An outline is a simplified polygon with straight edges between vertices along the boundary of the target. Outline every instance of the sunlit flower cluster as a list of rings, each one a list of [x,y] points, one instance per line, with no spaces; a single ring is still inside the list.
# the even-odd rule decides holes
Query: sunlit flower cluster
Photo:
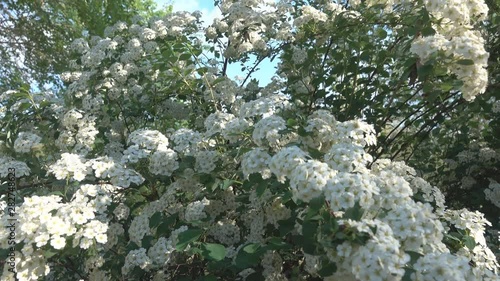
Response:
[[[211,270],[220,265],[228,266],[223,279],[244,280],[248,277],[285,281],[294,273],[297,280],[411,280],[497,280],[499,265],[485,237],[487,226],[492,226],[479,211],[447,209],[444,194],[403,162],[372,156],[368,150],[377,144],[377,133],[374,126],[365,122],[366,110],[347,119],[346,109],[326,105],[326,98],[337,98],[338,93],[316,81],[315,71],[288,83],[282,80],[291,72],[310,72],[306,67],[312,57],[322,57],[323,62],[336,57],[340,44],[331,41],[327,55],[304,43],[300,35],[326,28],[337,19],[356,24],[357,10],[380,4],[385,6],[381,14],[393,12],[405,1],[354,1],[345,5],[329,2],[306,5],[297,1],[242,0],[219,2],[223,18],[216,19],[205,31],[206,39],[223,47],[216,57],[223,56],[224,65],[219,61],[205,63],[197,52],[202,47],[192,35],[199,30],[200,14],[179,12],[146,21],[138,17],[129,24],[120,22],[104,30],[104,38],[77,39],[68,48],[77,53],[70,71],[61,76],[68,88],[64,100],[47,110],[56,132],[44,132],[35,124],[25,125],[7,154],[33,158],[22,162],[7,156],[0,157],[0,177],[7,177],[15,167],[16,177],[32,181],[45,171],[48,179],[39,195],[24,196],[17,205],[16,279],[35,280],[62,270],[49,264],[74,259],[83,262],[73,270],[90,280],[124,279],[178,280],[184,274],[212,276],[221,272]],[[486,8],[483,3],[453,1],[449,3],[430,0],[421,3],[435,18],[445,18],[433,36],[416,37],[410,49],[424,64],[446,54],[441,63],[464,84],[461,89],[464,98],[471,100],[485,89],[487,54],[482,37],[468,25],[485,18]],[[292,49],[287,53],[294,67],[305,69],[288,70],[285,64],[280,66],[283,75],[262,88],[254,81],[242,86],[217,69],[250,53],[261,55],[274,54],[274,47]],[[492,164],[499,155],[494,149],[483,146],[473,152],[465,151],[458,156],[457,165],[471,163],[477,158]],[[492,180],[484,196],[499,208],[500,185]],[[9,230],[3,227],[0,231],[0,248],[9,250]],[[478,183],[468,174],[461,179],[464,186]],[[321,47],[323,38],[319,33],[311,42]],[[1,220],[8,226],[9,214],[4,211]],[[298,266],[304,266],[300,272],[284,272]],[[328,277],[328,265],[338,270]],[[10,207],[3,196],[0,207]],[[315,100],[323,91],[324,101]],[[37,174],[30,177],[31,167]]]

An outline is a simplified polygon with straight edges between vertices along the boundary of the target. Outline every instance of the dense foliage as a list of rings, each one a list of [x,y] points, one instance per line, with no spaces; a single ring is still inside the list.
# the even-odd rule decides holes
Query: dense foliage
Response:
[[[498,82],[496,29],[498,16],[481,1],[277,1],[215,1],[224,16],[202,31],[199,13],[178,12],[145,20],[135,16],[133,23],[119,22],[102,30],[102,35],[76,39],[68,48],[74,53],[67,59],[68,71],[60,75],[65,84],[65,93],[34,92],[22,87],[2,93],[0,176],[5,179],[0,247],[7,258],[1,280],[190,280],[499,280],[497,257],[499,253],[498,214],[500,193],[498,135],[500,105],[495,88]],[[271,83],[262,87],[249,77],[267,57],[280,62]],[[241,62],[248,75],[240,80],[229,79],[228,64]]]
[[[68,43],[84,34],[102,36],[105,27],[118,21],[130,21],[132,17],[138,14],[147,18],[163,15],[169,11],[155,11],[156,4],[151,0],[115,0],[111,1],[95,0],[84,1],[60,0],[5,0],[0,3],[0,90],[3,91],[16,89],[25,84],[30,84],[39,88],[43,86],[54,87],[61,86],[57,75],[67,69]]]

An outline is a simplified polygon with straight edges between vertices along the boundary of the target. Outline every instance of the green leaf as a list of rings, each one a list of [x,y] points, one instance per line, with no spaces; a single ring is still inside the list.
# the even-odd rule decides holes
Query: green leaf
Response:
[[[204,257],[210,260],[219,261],[224,259],[226,254],[226,250],[224,246],[220,244],[208,243],[204,243],[202,244],[201,245],[202,253],[203,257]]]
[[[257,186],[256,191],[256,195],[259,197],[261,197],[266,190],[268,185],[269,184],[265,181],[260,182]]]
[[[464,236],[462,239],[463,242],[465,246],[471,250],[473,250],[475,247],[476,246],[476,242],[474,238],[470,236]]]
[[[189,229],[180,233],[178,236],[178,242],[176,245],[176,249],[179,251],[183,251],[189,244],[190,243],[195,241],[200,237],[204,230],[200,229]]]
[[[376,32],[378,37],[381,39],[382,39],[386,38],[388,34],[387,31],[382,28],[378,28]]]
[[[138,249],[139,247],[138,245],[131,241],[130,241],[127,246],[126,249],[127,252],[131,252],[130,251]]]
[[[457,64],[462,65],[474,65],[474,61],[470,59],[461,59],[457,61]]]
[[[161,212],[156,212],[156,213],[152,215],[149,221],[149,226],[150,228],[154,228],[158,226],[161,223],[162,219],[163,216]]]
[[[423,28],[421,31],[422,36],[431,36],[435,34],[437,32],[430,26]]]
[[[19,107],[18,106],[18,111],[22,112],[23,111],[31,107],[31,104],[29,103],[21,103]]]
[[[152,242],[154,239],[154,237],[150,235],[145,235],[147,236],[144,236],[141,242],[141,243],[142,248],[148,249],[149,248],[152,246]]]
[[[316,159],[322,158],[323,157],[323,153],[318,150],[313,148],[309,148],[308,151],[311,156]]]
[[[362,208],[360,206],[358,202],[356,202],[355,206],[346,210],[344,216],[346,218],[353,219],[351,220],[359,221],[361,218],[364,212]]]
[[[418,70],[417,70],[419,78],[424,79],[430,74],[431,74],[433,69],[433,65],[429,64],[425,65],[424,65],[418,68]]]
[[[316,254],[317,244],[317,239],[316,241],[317,234],[318,224],[317,222],[309,221],[305,221],[302,225],[302,244],[304,252],[310,254]]]
[[[368,61],[371,57],[371,52],[367,51],[363,51],[360,55],[359,58],[364,61]]]
[[[323,207],[325,203],[325,199],[324,195],[322,195],[312,199],[309,203],[309,209],[316,212],[316,213]]]
[[[287,126],[289,127],[293,127],[297,125],[298,124],[296,120],[295,119],[291,119],[291,118],[287,120]]]
[[[178,216],[179,215],[175,214],[163,219],[162,221],[158,226],[156,230],[156,232],[157,236],[161,236],[164,234],[170,233],[172,229],[176,222]]]
[[[219,280],[216,276],[212,275],[209,275],[205,276],[198,280],[203,281],[217,281]]]
[[[225,190],[231,186],[235,181],[233,180],[227,179],[225,180],[221,183],[220,188],[221,190]]]
[[[264,277],[260,274],[262,273],[256,272],[253,273],[249,275],[249,276],[245,278],[245,281],[260,281],[264,280]]]
[[[445,82],[445,83],[440,84],[440,86],[439,86],[442,91],[446,92],[451,90],[455,87],[454,86],[453,84],[449,82]]]
[[[297,132],[299,136],[304,137],[308,136],[309,134],[310,136],[310,133],[306,131],[303,127],[299,127]]]
[[[257,173],[252,173],[254,174],[249,175],[249,177],[248,181],[251,183],[259,183],[263,181],[261,174]]]
[[[266,249],[273,250],[286,249],[290,249],[291,247],[291,245],[283,241],[283,238],[279,237],[271,237],[267,242]]]
[[[235,259],[235,265],[239,268],[243,269],[257,265],[260,261],[260,257],[263,253],[263,252],[259,244],[251,243],[242,248],[238,253]]]
[[[419,258],[423,256],[423,255],[417,252],[413,251],[407,251],[404,253],[407,253],[410,257],[410,264],[412,264],[416,262]]]
[[[337,267],[335,263],[332,263],[328,262],[327,264],[323,265],[322,266],[320,270],[318,272],[321,277],[327,277],[332,275],[337,271]]]
[[[44,250],[46,251],[43,251],[43,254],[46,259],[47,257],[47,259],[52,257],[56,255],[57,253],[57,251],[48,250]]]
[[[292,216],[290,219],[278,221],[280,235],[283,236],[287,235],[289,233],[294,230],[295,226],[295,220]]]

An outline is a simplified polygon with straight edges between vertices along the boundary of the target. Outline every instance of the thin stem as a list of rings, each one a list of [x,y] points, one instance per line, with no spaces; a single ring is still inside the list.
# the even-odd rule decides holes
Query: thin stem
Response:
[[[323,71],[326,63],[326,60],[332,45],[333,45],[333,38],[331,37],[330,36],[329,41],[325,54],[324,53],[323,57],[319,71]],[[308,110],[309,114],[312,110],[312,107],[314,103],[316,94],[319,89],[319,85],[316,85],[314,90],[311,96],[311,99],[308,108]]]

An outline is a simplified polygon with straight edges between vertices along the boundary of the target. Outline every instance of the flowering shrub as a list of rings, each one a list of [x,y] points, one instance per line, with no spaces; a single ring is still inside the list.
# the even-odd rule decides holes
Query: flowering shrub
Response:
[[[356,1],[344,5],[326,1],[277,1],[226,1],[219,3],[224,17],[206,28],[206,43],[196,36],[200,28],[200,14],[174,13],[162,19],[140,20],[131,24],[119,23],[106,29],[106,38],[81,38],[70,45],[76,56],[69,63],[73,70],[61,76],[68,84],[64,95],[34,94],[22,89],[2,94],[5,140],[2,149],[1,175],[16,183],[23,198],[15,206],[4,196],[2,222],[8,226],[15,217],[14,229],[0,228],[1,247],[8,258],[2,276],[3,280],[314,280],[498,280],[498,263],[483,234],[490,222],[478,211],[448,209],[442,192],[401,161],[387,159],[378,149],[378,131],[386,121],[378,120],[395,97],[383,96],[397,90],[399,100],[424,90],[433,97],[421,97],[402,110],[403,114],[414,106],[433,107],[444,94],[452,101],[471,100],[483,91],[488,77],[484,67],[487,56],[473,22],[484,19],[487,9],[483,2],[459,2],[461,10],[448,3],[393,1]],[[256,81],[234,81],[226,76],[227,64],[236,61],[247,62],[255,54],[256,65],[266,57],[281,56],[277,75],[267,86],[259,87]],[[214,59],[203,59],[202,44],[211,44]],[[418,82],[408,83],[412,63],[417,67]],[[379,107],[367,108],[368,101],[380,102]],[[456,34],[464,33],[475,40],[467,41]],[[418,20],[419,26],[410,25],[408,20]],[[347,29],[329,35],[341,26]]]

